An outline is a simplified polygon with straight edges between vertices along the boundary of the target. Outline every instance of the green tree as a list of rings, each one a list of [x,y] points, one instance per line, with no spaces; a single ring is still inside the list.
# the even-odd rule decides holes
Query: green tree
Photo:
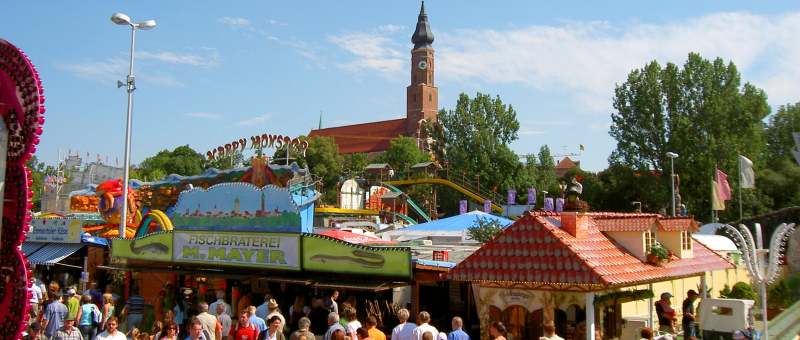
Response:
[[[390,142],[390,146],[384,153],[379,156],[379,161],[383,163],[387,163],[397,172],[407,172],[412,165],[430,160],[429,156],[422,151],[417,144],[416,138],[402,136]]]
[[[205,157],[188,146],[188,145],[176,147],[173,151],[162,150],[155,155],[144,160],[139,166],[139,173],[143,180],[158,180],[169,174],[176,174],[186,176],[190,176],[200,174],[205,168],[206,162]]]
[[[629,73],[626,82],[616,86],[610,134],[618,143],[609,159],[610,163],[624,165],[641,173],[653,171],[662,179],[652,187],[641,188],[647,191],[657,192],[669,187],[669,180],[670,160],[665,156],[668,151],[680,154],[675,163],[675,170],[680,176],[680,191],[683,202],[687,202],[691,213],[701,218],[708,218],[710,209],[710,183],[715,167],[735,176],[737,169],[737,154],[744,154],[757,164],[761,164],[765,141],[762,121],[769,113],[765,92],[748,83],[742,85],[739,72],[732,62],[726,63],[720,58],[710,61],[692,52],[682,68],[670,63],[663,67],[654,61]],[[666,210],[671,200],[667,199],[662,202],[662,209]],[[737,214],[734,209],[729,209],[725,219]],[[729,180],[736,190],[736,180]]]
[[[34,155],[26,162],[26,166],[31,170],[31,177],[30,179],[32,183],[30,188],[33,193],[32,200],[33,204],[32,211],[41,211],[41,198],[44,182],[44,178],[49,175],[55,175],[56,171],[54,167],[50,166],[46,166],[44,162],[39,162],[38,158]]]
[[[792,133],[796,132],[800,132],[800,102],[795,104],[787,104],[779,107],[778,111],[770,117],[769,123],[766,130],[767,144],[766,154],[769,165],[773,166],[780,163],[785,160],[791,160],[794,164],[795,160],[790,150],[795,149],[795,144]]]
[[[361,174],[364,170],[366,166],[370,163],[370,157],[365,153],[353,153],[343,155],[343,164],[344,172],[348,177],[357,176]]]
[[[229,156],[224,157],[216,159],[212,161],[206,160],[205,168],[215,168],[219,170],[225,170],[234,168],[242,166],[245,164],[244,156],[242,152],[238,150],[231,152]],[[247,164],[250,160],[248,159]]]
[[[323,194],[322,202],[328,204],[333,204],[337,202],[338,185],[341,179],[343,167],[342,164],[342,157],[338,151],[338,146],[331,137],[322,137],[316,136],[308,139],[309,145],[305,156],[298,157],[298,165],[307,165],[312,175],[321,180]]]
[[[547,145],[542,145],[538,154],[539,163],[536,166],[537,174],[535,183],[535,187],[540,190],[545,190],[551,193],[557,193],[559,189],[558,186],[558,179],[555,170],[555,162]]]
[[[504,104],[498,96],[494,98],[478,92],[473,100],[463,93],[458,98],[455,110],[440,110],[439,121],[442,127],[443,137],[446,143],[447,162],[451,170],[463,171],[469,178],[478,178],[481,186],[493,191],[503,191],[507,188],[515,187],[523,169],[518,157],[509,149],[509,144],[516,140],[519,127],[515,111],[512,106]]]
[[[481,243],[484,243],[492,239],[497,235],[503,231],[504,226],[500,224],[495,220],[491,220],[487,218],[483,217],[476,218],[476,220],[474,225],[467,228],[467,233],[470,238]]]

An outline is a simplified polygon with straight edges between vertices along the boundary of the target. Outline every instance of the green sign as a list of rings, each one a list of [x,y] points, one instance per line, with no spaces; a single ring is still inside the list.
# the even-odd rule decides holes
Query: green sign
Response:
[[[412,277],[411,266],[411,254],[409,248],[397,247],[372,247],[353,244],[323,236],[305,234],[303,238],[303,266],[304,270],[324,272],[373,275],[408,278]]]
[[[141,238],[131,240],[129,239],[113,239],[112,244],[111,253],[112,257],[117,257],[141,260],[164,261],[171,261],[172,257],[173,237],[172,233],[159,233],[155,234],[151,234]]]
[[[293,270],[300,270],[300,234],[246,232],[196,231],[174,231],[174,243],[173,254],[175,262],[267,268]]]

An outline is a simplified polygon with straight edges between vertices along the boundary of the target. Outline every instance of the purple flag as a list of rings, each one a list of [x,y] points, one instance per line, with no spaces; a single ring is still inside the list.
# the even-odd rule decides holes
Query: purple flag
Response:
[[[549,197],[548,197],[544,199],[544,211],[553,211],[554,209],[554,203],[553,198]]]
[[[536,189],[534,188],[528,188],[528,192],[527,203],[529,205],[535,205],[536,203]]]
[[[563,198],[557,198],[555,203],[555,211],[558,212],[562,212],[564,207],[564,204],[565,202]]]
[[[483,211],[486,213],[491,213],[491,200],[484,200],[484,204],[483,209],[484,207]]]
[[[516,203],[516,190],[512,189],[508,189],[508,204],[511,205],[515,205]]]
[[[463,214],[467,213],[468,208],[468,204],[467,200],[461,200],[459,203],[459,214]]]

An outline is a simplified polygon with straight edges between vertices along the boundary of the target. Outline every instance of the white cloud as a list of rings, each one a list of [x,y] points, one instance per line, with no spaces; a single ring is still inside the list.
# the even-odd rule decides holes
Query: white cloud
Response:
[[[518,135],[525,136],[537,135],[541,135],[546,133],[546,131],[537,129],[529,128],[523,128],[518,131]]]
[[[387,24],[385,25],[381,25],[377,27],[378,31],[390,33],[394,33],[408,30],[407,26],[401,25]]]
[[[267,21],[270,25],[277,26],[288,26],[288,23],[287,23],[272,19],[267,20]]]
[[[406,55],[400,52],[401,45],[390,38],[380,33],[371,33],[356,32],[333,36],[329,36],[328,41],[343,49],[354,56],[355,60],[350,62],[338,65],[342,68],[352,71],[376,71],[386,75],[396,75],[403,67],[407,61]]]
[[[229,17],[225,17],[217,18],[217,22],[225,25],[235,29],[240,28],[246,28],[250,27],[250,21],[244,18],[238,17]]]
[[[204,112],[191,112],[185,114],[186,116],[196,118],[210,120],[219,120],[223,118],[223,115],[218,113]]]
[[[219,55],[217,50],[208,48],[209,49],[204,49],[208,52],[205,56],[197,54],[183,53],[179,53],[168,51],[155,52],[143,51],[136,52],[137,59],[148,60],[155,60],[166,63],[173,64],[180,64],[194,66],[213,66],[218,63]]]
[[[264,114],[245,119],[239,121],[236,125],[241,126],[257,125],[265,123],[271,116],[270,112]]]
[[[734,62],[743,74],[742,78],[764,88],[770,96],[770,102],[798,101],[796,91],[800,84],[800,36],[795,32],[800,23],[800,12],[775,17],[761,16],[748,13],[737,12],[711,14],[705,16],[660,24],[589,22],[569,22],[558,25],[537,25],[506,30],[475,29],[440,33],[438,39],[438,75],[443,78],[470,83],[477,81],[491,84],[518,83],[540,90],[562,92],[575,98],[580,106],[589,111],[608,113],[615,83],[623,82],[628,72],[654,59],[663,64],[667,62],[684,63],[688,52],[697,52],[706,58],[720,57]]]
[[[61,64],[57,66],[59,68],[81,78],[97,80],[107,82],[113,82],[119,79],[123,79],[127,72],[129,61],[122,58],[112,58],[105,61],[65,64]]]
[[[185,85],[183,82],[174,77],[170,75],[155,75],[147,73],[141,73],[138,77],[141,81],[145,82],[150,83],[164,87],[184,87]]]

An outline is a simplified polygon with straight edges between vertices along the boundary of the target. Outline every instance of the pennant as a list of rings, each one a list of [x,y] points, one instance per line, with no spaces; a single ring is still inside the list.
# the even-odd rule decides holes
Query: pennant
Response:
[[[555,211],[558,212],[563,212],[565,201],[563,198],[557,198],[555,202]]]
[[[515,205],[516,203],[516,190],[510,189],[508,189],[507,197],[508,203],[508,205]]]
[[[483,211],[486,213],[491,213],[491,200],[484,200]]]
[[[739,155],[739,166],[740,174],[739,172],[740,182],[740,188],[755,188],[755,178],[752,161],[745,157],[746,156]]]
[[[720,211],[721,210],[725,210],[725,208],[724,201],[720,199],[719,195],[718,184],[716,181],[712,180],[711,183],[712,183],[711,190],[711,200],[712,210]]]
[[[544,199],[544,211],[553,211],[554,209],[554,203],[553,198],[552,198],[549,197]]]
[[[459,214],[463,214],[467,213],[468,205],[468,204],[467,200],[461,200],[459,203]]]
[[[716,168],[716,173],[715,180],[717,191],[717,196],[720,200],[725,201],[730,200],[732,196],[731,193],[731,188],[728,182],[726,174],[720,170]]]
[[[534,188],[528,188],[527,203],[529,205],[535,205],[536,203],[536,189]]]

